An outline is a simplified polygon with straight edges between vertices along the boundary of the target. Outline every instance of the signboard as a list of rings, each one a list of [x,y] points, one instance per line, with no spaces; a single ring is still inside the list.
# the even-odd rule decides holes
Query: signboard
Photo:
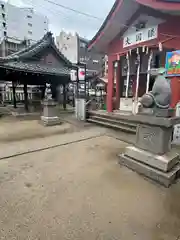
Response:
[[[81,66],[78,70],[78,77],[79,81],[85,81],[85,76],[86,78],[85,74],[86,76],[85,72],[85,68],[81,68]]]
[[[152,27],[143,29],[140,31],[135,32],[124,37],[123,42],[123,48],[131,46],[138,44],[142,42],[149,41],[149,40],[156,39],[158,35],[158,26],[154,26]]]
[[[165,67],[167,72],[167,76],[177,76],[179,75],[180,77],[180,50],[176,50],[178,51],[168,52],[166,55],[166,63]]]

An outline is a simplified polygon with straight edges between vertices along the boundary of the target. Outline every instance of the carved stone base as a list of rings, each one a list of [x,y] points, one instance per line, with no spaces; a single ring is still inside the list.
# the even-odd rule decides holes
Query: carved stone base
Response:
[[[179,176],[180,168],[179,155],[172,152],[171,147],[171,143],[173,128],[174,125],[180,123],[180,118],[169,118],[157,117],[145,115],[138,115],[134,116],[128,116],[128,120],[135,120],[138,124],[136,133],[136,137],[135,146],[131,146],[126,148],[123,154],[120,154],[120,158],[119,163],[153,180],[154,180],[167,187],[169,187],[174,180]]]
[[[171,141],[172,133],[173,129],[171,127],[167,128],[160,126],[155,126],[139,124],[137,128],[136,137],[136,144],[135,142],[136,147],[140,148],[140,149],[148,151],[153,153],[156,154],[162,155],[166,153],[166,152],[170,152],[171,148]]]
[[[180,165],[179,163],[174,166],[169,172],[165,172],[161,171],[142,163],[137,161],[130,157],[126,156],[123,154],[122,154],[118,157],[120,157],[119,163],[124,166],[125,166],[134,171],[147,177],[152,180],[153,180],[166,187],[168,187],[179,177],[180,169]]]
[[[44,126],[52,126],[61,124],[61,119],[60,121],[59,117],[55,116],[57,117],[49,117],[41,116],[41,120]]]
[[[170,171],[178,162],[179,160],[179,155],[173,152],[169,152],[163,155],[157,155],[143,150],[133,146],[128,146],[125,150],[124,155],[140,162],[146,165],[148,165],[161,171],[166,172]]]
[[[57,113],[56,104],[53,99],[45,99],[43,102],[43,116],[41,116],[41,120],[44,126],[48,126],[59,125],[61,122],[59,118]]]
[[[167,118],[172,117],[174,116],[175,110],[171,108],[167,109],[153,108],[140,108],[139,113],[139,114],[148,115],[152,115],[156,117],[163,117]]]

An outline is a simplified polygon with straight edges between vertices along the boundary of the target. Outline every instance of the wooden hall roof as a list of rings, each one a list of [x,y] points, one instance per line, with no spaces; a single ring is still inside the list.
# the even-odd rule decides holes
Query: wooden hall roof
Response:
[[[44,75],[59,76],[68,76],[70,75],[70,71],[73,67],[72,63],[59,51],[54,42],[54,40],[51,32],[48,32],[43,38],[36,43],[20,51],[14,53],[5,57],[0,57],[0,68],[2,69],[13,70],[19,72],[35,73]],[[52,53],[51,59],[53,57],[53,61],[49,63],[46,59],[47,55],[47,53]]]
[[[127,30],[131,26],[132,22],[136,20],[141,14],[149,15],[150,11],[153,12],[157,16],[158,12],[160,18],[167,16],[180,16],[180,0],[116,0],[111,10],[98,31],[89,43],[88,48],[90,51],[93,47],[97,52],[108,53],[108,47],[116,38],[120,39]]]

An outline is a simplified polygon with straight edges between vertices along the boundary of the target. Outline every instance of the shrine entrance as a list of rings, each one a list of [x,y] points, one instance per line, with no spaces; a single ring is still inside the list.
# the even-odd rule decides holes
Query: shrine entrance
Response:
[[[143,94],[148,93],[146,92],[151,91],[155,80],[155,76],[150,76],[149,72],[151,68],[160,68],[160,60],[164,54],[164,52],[160,52],[158,48],[153,48],[143,47],[139,47],[133,50],[129,50],[123,57],[122,55],[118,63],[120,67],[119,72],[120,70],[119,79],[117,79],[120,83],[120,99],[119,110],[133,113],[136,112],[136,108]]]

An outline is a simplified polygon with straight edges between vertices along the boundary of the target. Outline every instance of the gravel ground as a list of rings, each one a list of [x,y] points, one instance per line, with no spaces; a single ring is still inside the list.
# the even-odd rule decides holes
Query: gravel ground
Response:
[[[118,166],[118,161],[117,154],[121,152],[127,144],[110,137],[102,136],[93,139],[35,153],[32,153],[0,161],[0,239],[13,240],[100,240],[169,240],[177,240],[180,235],[180,183],[173,185],[171,189],[166,189],[155,184],[147,180],[126,168]]]
[[[0,119],[0,143],[5,142],[24,141],[22,140],[29,139],[42,138],[48,136],[54,135],[63,134],[67,132],[71,132],[75,131],[74,127],[71,124],[67,123],[63,123],[59,125],[48,127],[43,126],[39,120],[21,120],[15,119],[11,117],[8,117]]]

